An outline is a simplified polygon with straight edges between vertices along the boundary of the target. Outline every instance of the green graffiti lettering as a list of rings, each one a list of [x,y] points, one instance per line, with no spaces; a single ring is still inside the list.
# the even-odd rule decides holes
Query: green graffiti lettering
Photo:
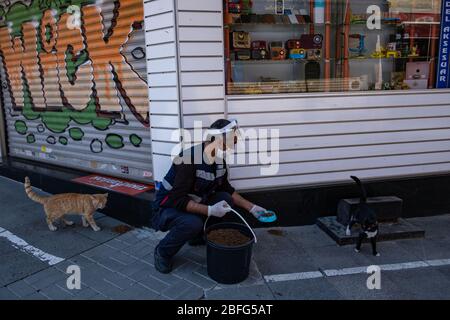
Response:
[[[79,128],[73,128],[69,129],[69,134],[71,138],[75,141],[80,141],[82,140],[84,136],[84,132]]]
[[[66,145],[68,144],[68,139],[66,137],[62,136],[58,138],[58,140],[60,144],[65,146]]]
[[[26,137],[27,143],[32,144],[36,142],[36,140],[34,134],[30,134]]]
[[[130,137],[130,141],[132,145],[136,147],[140,147],[140,146],[142,142],[142,138],[139,136],[135,134],[131,134]]]
[[[19,120],[15,122],[15,128],[16,132],[22,135],[24,135],[26,134],[28,129],[27,125],[24,121],[20,120]]]
[[[105,141],[110,148],[115,149],[120,149],[124,147],[124,144],[123,137],[117,134],[108,134],[105,140]]]

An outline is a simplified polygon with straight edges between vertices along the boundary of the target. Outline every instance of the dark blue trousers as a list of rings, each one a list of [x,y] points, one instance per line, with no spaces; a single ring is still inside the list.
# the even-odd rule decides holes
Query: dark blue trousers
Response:
[[[162,208],[153,216],[152,223],[155,230],[164,232],[169,231],[163,240],[161,240],[157,247],[159,254],[165,258],[172,258],[182,247],[186,243],[190,240],[203,236],[203,229],[204,223],[207,217],[197,214],[190,213],[171,208]],[[205,204],[208,205],[212,205],[223,200],[224,200],[231,206],[233,206],[232,196],[228,193],[223,192],[219,192],[212,195]],[[217,218],[214,220],[212,216],[210,221],[217,222]]]

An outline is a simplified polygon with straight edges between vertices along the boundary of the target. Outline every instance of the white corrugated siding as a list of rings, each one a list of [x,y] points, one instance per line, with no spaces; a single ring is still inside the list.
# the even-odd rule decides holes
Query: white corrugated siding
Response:
[[[149,82],[149,91],[151,110],[151,126],[153,157],[155,180],[161,180],[169,168],[172,161],[170,156],[172,147],[177,144],[171,140],[174,129],[180,128],[180,121],[178,62],[177,38],[174,0],[158,0],[148,1],[144,1],[146,34],[148,76]]]
[[[151,147],[145,40],[143,5],[142,0],[126,0],[80,1],[83,5],[79,7],[81,28],[74,27],[69,23],[77,16],[67,12],[66,1],[54,2],[43,2],[35,0],[22,4],[18,1],[0,1],[5,13],[1,18],[0,37],[2,99],[6,115],[9,151],[10,155],[143,181],[152,181]]]
[[[263,187],[333,183],[347,181],[350,174],[355,174],[365,178],[382,178],[420,175],[450,171],[450,92],[433,90],[434,91],[415,92],[387,94],[380,93],[366,94],[315,96],[302,95],[282,98],[273,96],[262,97],[233,97],[228,99],[229,116],[237,118],[242,128],[271,129],[278,129],[280,134],[280,162],[278,174],[271,176],[261,176],[260,165],[245,166],[235,165],[230,173],[236,187],[245,189]]]

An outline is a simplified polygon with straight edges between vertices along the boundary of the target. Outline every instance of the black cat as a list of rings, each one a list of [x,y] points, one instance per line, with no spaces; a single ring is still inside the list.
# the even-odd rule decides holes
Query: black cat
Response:
[[[351,229],[354,224],[358,223],[361,227],[362,231],[360,232],[355,251],[359,252],[361,248],[362,241],[366,238],[370,239],[372,247],[372,252],[374,256],[380,256],[376,248],[376,244],[378,232],[378,225],[376,213],[367,203],[367,195],[366,190],[360,179],[354,176],[350,176],[356,183],[359,186],[361,194],[359,204],[357,208],[350,218],[350,221],[347,227],[346,231],[346,235],[349,236],[351,235]]]

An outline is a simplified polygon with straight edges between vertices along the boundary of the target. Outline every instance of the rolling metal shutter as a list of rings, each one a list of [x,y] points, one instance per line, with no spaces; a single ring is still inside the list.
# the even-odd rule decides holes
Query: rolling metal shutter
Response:
[[[1,97],[6,117],[8,144],[10,155],[70,167],[143,181],[152,180],[151,143],[149,124],[149,111],[143,7],[143,0],[50,0],[8,1],[0,0],[0,57]]]

